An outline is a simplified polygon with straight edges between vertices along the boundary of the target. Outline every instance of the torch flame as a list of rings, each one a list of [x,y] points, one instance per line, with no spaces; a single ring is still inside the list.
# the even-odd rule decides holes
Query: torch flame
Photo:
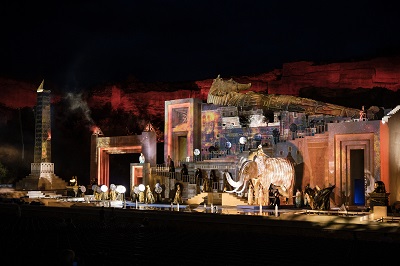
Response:
[[[93,135],[103,135],[103,133],[99,127],[97,126],[93,126],[92,129]]]

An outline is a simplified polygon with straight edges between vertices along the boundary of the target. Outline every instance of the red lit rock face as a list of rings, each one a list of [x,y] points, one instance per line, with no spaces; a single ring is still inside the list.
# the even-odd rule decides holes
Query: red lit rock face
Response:
[[[37,93],[36,95],[37,85],[29,84],[28,83],[5,79],[0,78],[0,87],[2,96],[0,99],[0,104],[1,104],[7,107],[16,109],[26,107],[33,107],[36,103]]]
[[[15,109],[27,107],[32,107],[36,105],[37,101],[37,89],[40,84],[30,84],[22,81],[18,81],[9,79],[5,79],[0,77],[0,88],[2,97],[0,99],[0,105],[4,105],[6,107]],[[59,101],[61,97],[60,95],[52,95],[52,103],[55,103]]]
[[[164,114],[165,101],[177,99],[190,98],[197,98],[201,97],[199,92],[182,90],[172,91],[133,91],[125,90],[116,86],[112,86],[111,88],[105,88],[104,91],[94,93],[88,100],[90,108],[99,108],[111,102],[111,110],[121,110],[127,112],[131,112],[136,115],[140,115],[145,112],[148,115],[157,115]]]
[[[269,88],[269,93],[280,93],[298,95],[301,88],[313,87],[343,89],[370,88],[377,87],[386,88],[393,91],[397,91],[400,87],[400,71],[398,70],[400,66],[400,58],[378,58],[368,61],[354,62],[336,63],[321,65],[316,65],[311,62],[302,62],[288,63],[283,65],[282,76],[281,80],[271,81]]]
[[[318,88],[320,92],[324,89],[332,89],[326,91],[338,90],[363,88],[367,89],[378,88],[385,88],[392,91],[400,90],[400,58],[377,58],[369,61],[347,62],[318,65],[311,62],[297,62],[284,64],[282,69],[276,69],[267,73],[251,76],[235,77],[234,80],[240,83],[252,83],[251,90],[257,92],[261,92],[273,94],[284,94],[300,96],[302,90],[310,88]],[[129,88],[122,88],[115,85],[107,87],[92,89],[87,100],[90,108],[99,108],[111,103],[111,109],[132,112],[137,115],[143,112],[153,115],[159,115],[164,113],[164,102],[170,100],[188,98],[199,98],[205,101],[214,78],[212,78],[207,80],[196,81],[192,87],[188,89],[176,86],[176,84],[131,84]],[[0,78],[0,88],[4,96],[0,100],[0,104],[10,108],[33,107],[36,103],[36,94],[37,84],[32,84]],[[58,102],[62,96],[53,94],[52,98],[53,102]],[[221,77],[225,79],[231,77]]]

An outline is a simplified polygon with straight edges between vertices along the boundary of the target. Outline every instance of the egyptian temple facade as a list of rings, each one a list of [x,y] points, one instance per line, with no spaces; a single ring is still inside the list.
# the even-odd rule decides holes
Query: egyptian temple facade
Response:
[[[183,162],[190,163],[194,162],[195,166],[207,170],[206,175],[214,168],[219,170],[224,161],[226,165],[226,169],[235,173],[235,166],[232,166],[230,158],[244,156],[261,145],[265,154],[272,157],[283,157],[292,159],[296,168],[295,188],[301,189],[308,185],[321,188],[336,185],[332,197],[335,205],[366,205],[369,198],[369,193],[374,192],[374,185],[376,181],[384,181],[390,202],[394,202],[400,199],[398,179],[399,174],[398,159],[400,155],[399,136],[399,117],[398,108],[389,111],[382,119],[372,120],[364,118],[347,118],[318,115],[314,116],[306,116],[301,113],[283,111],[274,113],[273,121],[267,122],[262,118],[262,111],[254,110],[249,113],[250,123],[244,128],[240,124],[241,111],[235,107],[217,106],[204,103],[198,99],[189,98],[169,101],[165,102],[165,128],[164,157],[170,156],[179,165]],[[222,179],[224,170],[217,171]]]

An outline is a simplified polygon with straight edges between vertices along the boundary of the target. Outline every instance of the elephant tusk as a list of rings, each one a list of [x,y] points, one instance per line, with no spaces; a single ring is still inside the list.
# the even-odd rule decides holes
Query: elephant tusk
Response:
[[[247,185],[248,181],[246,179],[246,181],[242,187],[243,188],[239,191],[236,192],[238,193],[242,193],[245,189]]]
[[[235,188],[236,189],[232,191],[236,191],[242,184],[243,186],[243,179],[238,181],[237,182],[233,180],[228,172],[225,173],[226,179],[231,186]]]

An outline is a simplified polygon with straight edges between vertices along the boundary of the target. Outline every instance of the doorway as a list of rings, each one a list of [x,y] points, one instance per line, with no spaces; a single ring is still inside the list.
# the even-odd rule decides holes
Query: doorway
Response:
[[[130,166],[132,162],[137,162],[139,159],[140,153],[127,153],[123,154],[110,154],[109,161],[109,184],[119,185],[123,185],[126,189],[126,195],[130,195],[131,186],[130,183]]]
[[[336,178],[335,183],[338,190],[335,199],[336,204],[340,205],[344,204],[349,205],[362,205],[366,204],[365,193],[365,173],[375,173],[374,162],[374,133],[363,133],[361,134],[336,134],[334,143],[335,149],[335,172]]]
[[[354,205],[363,206],[365,205],[365,193],[364,164],[365,166],[364,159],[364,149],[351,149],[350,152],[350,174],[351,184],[353,188],[353,193],[354,197],[352,200],[354,203]]]
[[[187,149],[187,136],[178,136],[178,159],[182,161],[185,161],[187,156],[188,156]]]

